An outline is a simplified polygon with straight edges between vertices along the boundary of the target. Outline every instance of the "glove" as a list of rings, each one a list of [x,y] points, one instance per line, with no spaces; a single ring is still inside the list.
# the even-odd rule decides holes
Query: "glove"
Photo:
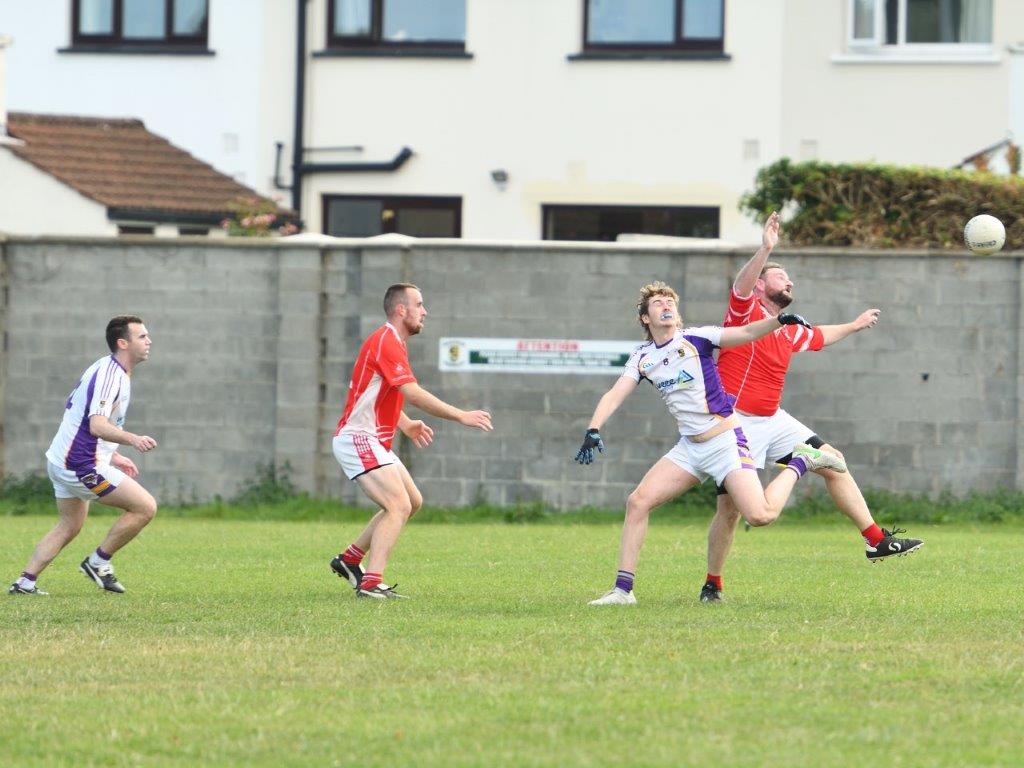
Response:
[[[781,325],[801,325],[809,329],[812,328],[811,324],[807,322],[805,318],[799,314],[787,313],[780,313],[777,318]]]
[[[583,443],[575,458],[578,463],[588,465],[594,461],[594,448],[596,447],[599,452],[603,452],[603,443],[598,429],[588,429],[585,434]]]

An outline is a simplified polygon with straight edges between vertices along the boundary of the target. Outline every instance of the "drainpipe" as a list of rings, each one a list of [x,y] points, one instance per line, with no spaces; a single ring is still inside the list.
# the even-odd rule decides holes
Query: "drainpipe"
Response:
[[[292,208],[302,221],[302,193],[304,145],[304,120],[307,32],[307,0],[297,0],[297,32],[295,97],[292,178]]]

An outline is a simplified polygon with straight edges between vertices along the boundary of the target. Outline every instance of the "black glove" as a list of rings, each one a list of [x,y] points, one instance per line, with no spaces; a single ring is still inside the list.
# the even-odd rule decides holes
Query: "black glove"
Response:
[[[778,321],[783,325],[801,325],[809,329],[813,326],[802,316],[798,314],[788,313],[782,313],[777,316]]]
[[[588,429],[585,434],[583,443],[575,458],[578,463],[588,465],[594,461],[594,448],[596,447],[599,452],[603,452],[603,443],[598,429]]]

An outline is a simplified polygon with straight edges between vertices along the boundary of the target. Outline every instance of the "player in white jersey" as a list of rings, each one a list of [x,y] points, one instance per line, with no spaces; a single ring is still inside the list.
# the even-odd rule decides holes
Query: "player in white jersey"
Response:
[[[632,353],[622,375],[598,403],[576,460],[587,465],[594,460],[594,449],[604,451],[599,429],[644,379],[658,389],[677,424],[681,438],[675,447],[652,467],[628,498],[615,587],[590,605],[635,604],[633,584],[639,553],[645,538],[650,511],[710,477],[718,484],[724,484],[739,511],[751,525],[766,525],[776,519],[798,480],[806,471],[826,467],[842,472],[846,469],[840,458],[806,445],[795,445],[787,472],[780,473],[766,489],[761,487],[743,432],[720,382],[712,352],[716,348],[729,348],[752,342],[787,324],[809,326],[801,316],[786,313],[735,328],[703,327],[683,330],[676,292],[664,283],[656,282],[643,287],[637,306],[638,318],[649,340]]]
[[[111,557],[137,535],[153,518],[157,509],[156,501],[135,479],[139,470],[131,460],[117,453],[118,445],[129,445],[141,452],[152,450],[158,444],[152,437],[130,433],[122,429],[130,400],[130,375],[135,366],[149,358],[151,339],[142,320],[135,316],[119,316],[110,320],[106,329],[106,340],[112,354],[100,359],[87,369],[66,401],[63,420],[46,454],[48,474],[53,485],[60,520],[56,526],[40,540],[20,577],[9,587],[9,594],[46,595],[36,585],[37,578],[67,544],[77,536],[87,516],[90,502],[95,501],[124,510],[98,548],[79,565],[82,572],[100,588],[114,593],[123,593],[124,589],[114,574]]]

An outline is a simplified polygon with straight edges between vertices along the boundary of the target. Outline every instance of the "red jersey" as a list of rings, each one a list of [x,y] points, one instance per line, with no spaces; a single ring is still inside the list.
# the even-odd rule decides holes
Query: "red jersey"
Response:
[[[386,450],[390,450],[404,401],[399,386],[416,381],[409,363],[406,346],[392,324],[386,323],[369,336],[362,346],[354,366],[346,406],[335,433],[361,433],[375,436]]]
[[[728,394],[736,397],[735,408],[744,413],[759,416],[771,416],[779,409],[785,378],[793,352],[822,350],[824,343],[823,332],[817,327],[810,330],[800,325],[786,325],[752,343],[720,350],[717,364],[722,384]],[[743,326],[771,316],[753,294],[746,298],[740,298],[731,290],[728,310],[725,317],[724,327]]]

